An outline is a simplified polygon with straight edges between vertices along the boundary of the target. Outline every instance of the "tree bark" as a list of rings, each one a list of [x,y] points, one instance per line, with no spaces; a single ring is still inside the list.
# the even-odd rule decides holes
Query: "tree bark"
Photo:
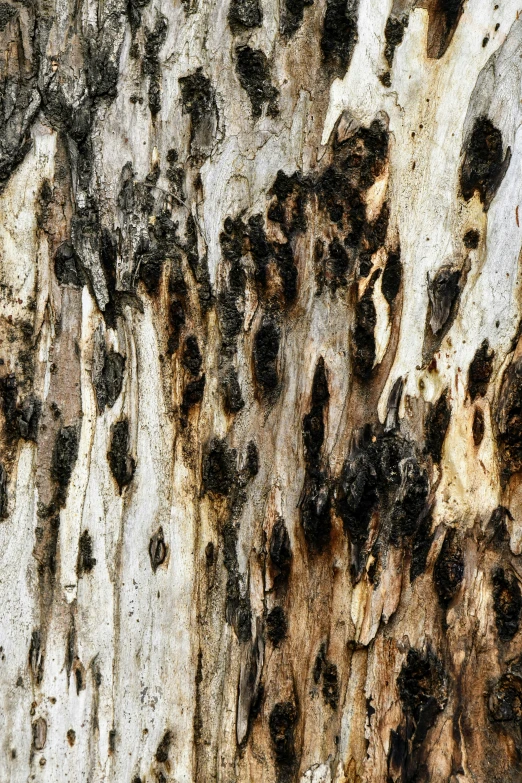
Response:
[[[516,1],[464,0],[208,0],[73,2],[0,2],[0,297],[0,608],[1,780],[139,783],[205,781],[332,783],[513,783],[522,779],[522,562],[522,349],[520,276],[522,179],[522,23]]]

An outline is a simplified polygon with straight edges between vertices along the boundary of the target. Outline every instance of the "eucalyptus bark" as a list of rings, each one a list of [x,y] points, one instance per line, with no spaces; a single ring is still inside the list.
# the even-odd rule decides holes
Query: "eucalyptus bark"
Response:
[[[522,778],[522,561],[522,349],[520,271],[522,177],[522,23],[515,0],[314,0],[109,0],[105,3],[1,0],[0,5],[0,553],[1,780],[139,783],[205,781],[332,783],[510,782]]]

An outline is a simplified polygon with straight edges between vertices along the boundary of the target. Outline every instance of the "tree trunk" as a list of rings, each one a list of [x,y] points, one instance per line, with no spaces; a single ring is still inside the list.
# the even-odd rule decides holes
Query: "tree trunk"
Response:
[[[516,0],[258,0],[107,0],[103,3],[1,1],[0,6],[0,256],[2,309],[0,316],[0,605],[1,781],[153,783],[190,781],[338,783],[513,782],[522,780],[522,561],[522,347],[520,274],[522,179],[522,25]]]

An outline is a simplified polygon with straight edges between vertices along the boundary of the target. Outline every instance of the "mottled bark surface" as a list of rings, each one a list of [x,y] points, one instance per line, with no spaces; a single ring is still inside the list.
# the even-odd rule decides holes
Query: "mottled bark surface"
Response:
[[[522,779],[522,348],[520,275],[522,179],[522,21],[515,0],[385,0],[138,0],[85,3],[0,1],[0,611],[0,780],[135,783],[265,781],[269,783],[514,783]]]

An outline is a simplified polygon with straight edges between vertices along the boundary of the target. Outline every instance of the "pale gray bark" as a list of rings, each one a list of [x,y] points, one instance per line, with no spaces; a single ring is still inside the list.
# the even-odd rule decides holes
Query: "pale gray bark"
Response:
[[[517,781],[522,776],[520,634],[522,551],[520,325],[522,25],[515,0],[398,1],[179,0],[109,3],[0,3],[0,302],[2,435],[0,442],[0,694],[2,711],[0,781],[177,781],[299,781],[307,783]]]

